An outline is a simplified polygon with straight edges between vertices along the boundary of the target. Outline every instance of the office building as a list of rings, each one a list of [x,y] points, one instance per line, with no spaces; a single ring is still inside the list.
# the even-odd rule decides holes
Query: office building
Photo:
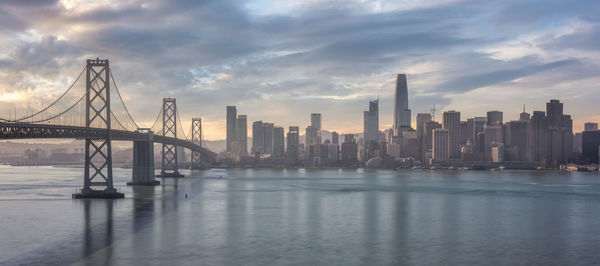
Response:
[[[600,135],[600,131],[584,131],[582,134],[582,159],[584,163],[591,164],[596,164],[600,163],[599,158]]]
[[[274,133],[274,124],[272,123],[268,123],[265,122],[261,125],[263,125],[263,136],[264,138],[263,143],[264,153],[267,154],[273,154]]]
[[[432,158],[432,154],[433,134],[433,130],[437,129],[438,128],[442,128],[442,125],[439,123],[434,121],[430,121],[425,123],[424,140],[425,138],[424,144],[424,151],[423,158],[422,162],[426,163],[427,162]]]
[[[364,112],[364,124],[363,122],[364,129],[363,134],[364,132],[364,140],[366,144],[373,141],[378,142],[379,135],[378,104],[378,100],[373,101],[369,101],[369,110]]]
[[[598,123],[588,122],[587,121],[584,125],[584,131],[597,131],[598,129]]]
[[[525,105],[523,105],[523,110],[519,115],[519,121],[523,121],[526,122],[530,121],[530,114],[525,111]]]
[[[487,124],[488,126],[493,125],[498,125],[503,124],[503,113],[500,111],[488,111],[487,114]]]
[[[286,160],[288,165],[292,165],[292,166],[297,164],[299,160],[300,149],[299,134],[299,127],[297,126],[290,126],[287,135],[287,145]]]
[[[558,100],[551,100],[546,105],[546,110],[549,142],[550,146],[549,153],[550,161],[562,164],[566,163],[571,159],[572,153],[573,136],[572,127],[572,120],[570,116],[563,114],[563,104]]]
[[[247,148],[247,116],[245,115],[238,115],[236,122],[236,136],[235,145],[236,155],[241,156],[246,156],[248,155]]]
[[[312,113],[311,116],[311,125],[314,131],[314,133],[313,131],[314,136],[312,139],[313,143],[306,143],[309,144],[317,144],[321,143],[321,139],[322,121],[322,115],[319,113]]]
[[[334,131],[330,134],[332,134],[332,144],[340,145],[339,144],[339,134],[335,131]]]
[[[273,148],[272,157],[279,159],[282,159],[284,155],[284,131],[283,127],[274,127],[273,130]]]
[[[346,165],[350,165],[355,164],[358,160],[357,156],[358,154],[358,145],[355,139],[353,134],[345,134],[344,137],[344,141],[342,144],[341,151],[342,159],[341,157],[342,162]]]
[[[506,141],[505,146],[508,149],[513,149],[517,155],[511,154],[505,159],[508,161],[517,161],[528,162],[528,144],[527,139],[528,121],[511,121],[506,124]]]
[[[236,129],[237,117],[237,111],[235,106],[227,106],[226,109],[227,113],[226,114],[226,152],[231,152],[233,147],[232,144],[236,139],[236,135],[237,133]]]
[[[448,150],[449,152],[448,157],[454,159],[461,157],[460,150],[460,112],[454,111],[443,112],[443,128],[448,130]]]
[[[449,130],[444,128],[433,129],[433,147],[432,145],[433,155],[432,159],[434,162],[443,163],[449,160]]]
[[[426,132],[426,123],[431,121],[433,119],[432,118],[431,114],[427,113],[418,113],[416,117],[417,123],[416,128],[417,126],[417,149],[418,151],[417,156],[417,160],[421,161],[422,163],[425,159],[426,147],[426,136],[428,135]]]
[[[263,154],[264,152],[264,138],[263,125],[262,121],[254,121],[252,127],[252,154],[254,155],[259,154]]]
[[[405,74],[397,74],[394,103],[393,134],[395,136],[400,136],[402,131],[406,130],[411,128],[411,111],[408,106],[407,79]]]

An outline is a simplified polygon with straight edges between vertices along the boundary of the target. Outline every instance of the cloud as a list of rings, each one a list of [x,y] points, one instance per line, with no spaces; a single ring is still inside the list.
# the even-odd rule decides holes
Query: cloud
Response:
[[[428,111],[432,104],[450,107],[482,91],[516,86],[523,93],[543,87],[547,97],[575,83],[586,96],[595,83],[584,83],[597,75],[600,64],[597,3],[589,1],[573,2],[532,0],[491,2],[469,1],[341,1],[319,0],[289,2],[262,0],[244,2],[225,0],[193,1],[99,1],[92,4],[73,0],[66,4],[56,1],[5,1],[0,8],[0,36],[4,41],[0,46],[0,94],[21,93],[37,103],[48,101],[38,92],[42,91],[51,96],[60,93],[83,65],[86,58],[109,58],[120,89],[135,118],[146,124],[153,122],[163,97],[177,97],[183,120],[200,116],[214,126],[223,124],[225,105],[237,105],[240,113],[249,114],[249,120],[275,121],[281,126],[298,125],[304,129],[310,112],[322,112],[329,130],[360,132],[362,125],[362,113],[369,99],[381,97],[381,125],[390,124],[395,74],[408,73],[410,105],[414,114]],[[465,113],[484,113],[483,106],[464,104]],[[221,139],[222,129],[207,129],[207,139]],[[504,101],[519,101],[524,97],[506,93]],[[582,116],[592,116],[590,109],[578,107]],[[526,104],[546,101],[535,97]],[[590,101],[600,99],[589,93]]]

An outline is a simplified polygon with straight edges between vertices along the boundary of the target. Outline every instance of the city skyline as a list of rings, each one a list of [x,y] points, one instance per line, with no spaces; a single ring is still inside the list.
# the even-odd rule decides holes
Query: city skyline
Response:
[[[599,56],[597,50],[599,26],[595,12],[600,4],[593,1],[553,2],[537,5],[532,1],[506,1],[491,3],[477,3],[469,1],[429,1],[425,3],[382,1],[314,1],[276,4],[270,1],[185,3],[153,1],[142,3],[131,1],[115,4],[109,1],[92,4],[75,1],[50,1],[33,5],[18,1],[4,3],[0,9],[1,19],[0,74],[0,112],[4,117],[10,113],[25,114],[62,92],[78,71],[82,58],[109,58],[125,100],[131,103],[131,113],[144,127],[152,123],[161,97],[177,97],[183,121],[201,116],[206,140],[224,139],[226,129],[222,106],[235,105],[248,116],[248,121],[263,120],[284,126],[296,125],[303,129],[309,124],[303,116],[312,112],[323,113],[325,129],[346,133],[361,132],[363,103],[379,97],[381,130],[393,125],[394,85],[397,73],[407,73],[412,126],[418,113],[428,112],[434,103],[439,110],[459,110],[464,117],[484,116],[489,110],[502,110],[506,120],[517,117],[524,103],[528,111],[543,110],[545,101],[559,98],[574,119],[574,131],[582,131],[584,121],[600,121],[595,105],[600,99],[597,93]],[[493,33],[481,29],[488,27],[496,29]],[[197,17],[182,11],[194,11]],[[234,41],[242,37],[246,42]]]

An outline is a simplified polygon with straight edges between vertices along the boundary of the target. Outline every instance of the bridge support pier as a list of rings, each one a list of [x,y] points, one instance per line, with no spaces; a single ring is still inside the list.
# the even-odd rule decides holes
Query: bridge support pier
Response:
[[[153,137],[152,132],[148,132],[148,137],[147,141],[133,141],[133,154],[132,177],[132,181],[127,183],[127,185],[135,185],[152,186],[159,185],[161,181],[155,180],[154,157]]]
[[[124,194],[117,191],[113,185],[111,138],[110,88],[110,73],[108,60],[92,59],[88,59],[86,67],[86,128],[100,128],[106,130],[104,136],[85,139],[85,156],[84,179],[84,185],[80,192],[72,195],[72,198],[98,198],[109,199],[124,198]]]

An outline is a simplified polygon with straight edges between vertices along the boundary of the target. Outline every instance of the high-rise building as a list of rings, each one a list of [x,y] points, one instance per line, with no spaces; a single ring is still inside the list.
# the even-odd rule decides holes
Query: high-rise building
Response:
[[[400,136],[402,131],[406,130],[411,128],[411,111],[408,106],[407,79],[405,74],[397,74],[395,94],[394,107],[393,136]]]
[[[236,132],[237,115],[237,111],[235,106],[227,106],[226,109],[227,112],[226,117],[226,152],[232,152],[232,144],[236,139],[237,130]]]
[[[262,121],[255,121],[254,123],[253,121],[252,132],[252,154],[257,154],[257,153],[261,154],[264,153],[264,138],[263,125]]]
[[[314,135],[313,142],[309,144],[320,144],[321,142],[322,119],[322,117],[321,113],[312,113],[311,116],[311,125],[314,131]]]
[[[525,111],[525,105],[523,105],[523,110],[519,115],[519,121],[526,121],[526,122],[530,120],[530,114]]]
[[[339,144],[339,134],[335,131],[334,131],[330,134],[332,134],[332,144],[340,145]]]
[[[582,152],[583,162],[587,163],[598,164],[599,162],[599,157],[600,135],[600,131],[584,131],[582,134]]]
[[[364,111],[364,138],[366,144],[373,141],[378,142],[379,133],[378,112],[378,99],[373,101],[369,101],[369,111]]]
[[[586,122],[584,125],[584,131],[597,131],[598,129],[598,123],[590,122]]]
[[[418,152],[417,159],[422,162],[425,160],[426,144],[425,146],[426,140],[426,136],[429,134],[426,134],[426,123],[431,121],[432,117],[430,113],[418,113],[416,117],[417,123],[416,128],[417,126],[417,146]]]
[[[563,104],[558,100],[551,100],[546,105],[547,122],[549,133],[550,143],[550,160],[559,163],[566,163],[570,160],[572,153],[572,140],[573,136],[572,127],[572,120],[570,116],[563,114]]]
[[[272,157],[279,159],[282,159],[284,155],[284,131],[283,127],[274,127],[273,130],[273,148]]]
[[[434,121],[430,121],[425,123],[424,139],[425,139],[424,149],[424,153],[422,162],[428,162],[429,159],[432,158],[432,154],[433,134],[433,130],[438,128],[442,128],[442,125],[439,123]]]
[[[549,160],[549,150],[548,152],[549,145],[549,141],[547,120],[544,111],[534,111],[529,124],[528,131],[528,135],[529,155],[528,157],[530,162],[543,162]]]
[[[487,125],[498,125],[503,124],[503,112],[499,111],[488,111],[487,114]]]
[[[432,159],[436,162],[447,162],[449,158],[449,152],[450,154],[449,147],[450,146],[449,139],[449,130],[444,128],[433,129],[433,145],[432,147],[433,151],[433,155]]]
[[[528,144],[527,139],[528,121],[511,121],[506,124],[506,141],[505,146],[516,150],[516,158],[511,157],[506,159],[509,161],[528,161]]]
[[[461,121],[460,124],[460,129],[459,136],[460,134],[459,142],[461,146],[464,145],[466,145],[467,141],[470,137],[471,133],[469,130],[469,123],[466,121]]]
[[[263,123],[263,133],[264,139],[263,143],[264,151],[265,154],[273,154],[274,133],[274,124],[272,123],[265,123],[267,122]]]
[[[286,160],[288,164],[293,166],[296,165],[299,159],[299,149],[300,145],[299,140],[299,127],[297,126],[290,126],[287,135],[287,147]]]
[[[245,115],[238,115],[237,119],[236,120],[236,142],[235,140],[237,155],[240,156],[246,156],[248,155],[247,148],[247,116]]]
[[[487,122],[487,118],[485,117],[474,117],[473,120],[473,133],[472,137],[473,141],[476,151],[480,152],[484,152],[486,146],[480,145],[484,143],[483,140],[479,139],[478,136],[479,133],[484,133],[485,131],[485,127]]]
[[[443,128],[448,130],[448,146],[449,144],[448,150],[449,152],[448,157],[454,159],[461,158],[460,147],[460,112],[454,111],[447,111],[443,113]]]
[[[305,131],[305,146],[308,147],[313,144],[317,144],[317,130],[312,126],[307,126],[306,130]]]
[[[358,146],[353,134],[345,134],[344,137],[344,143],[343,143],[341,148],[342,160],[344,164],[353,164],[357,162]]]

